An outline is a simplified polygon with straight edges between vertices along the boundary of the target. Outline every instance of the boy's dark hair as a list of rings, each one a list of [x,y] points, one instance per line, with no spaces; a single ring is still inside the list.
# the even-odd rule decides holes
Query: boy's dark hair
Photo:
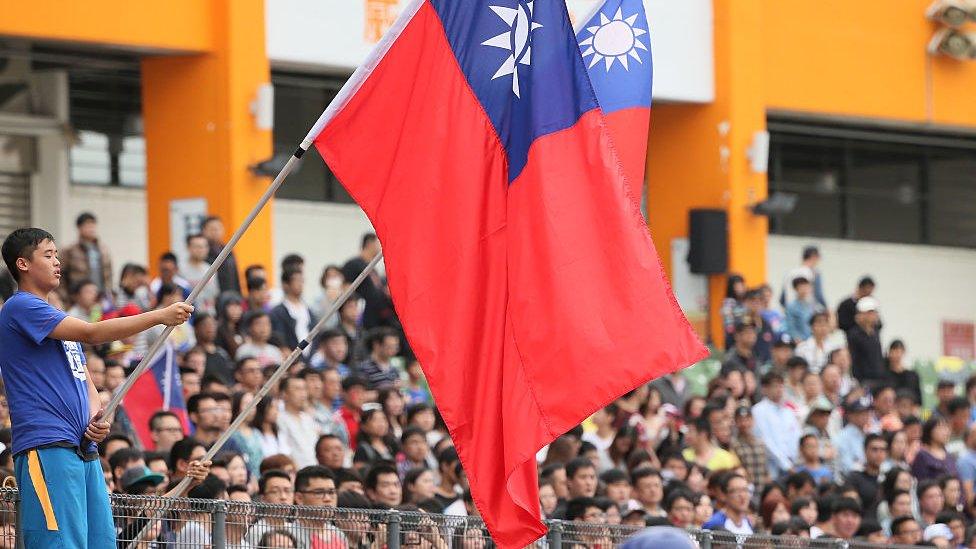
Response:
[[[76,219],[76,227],[79,227],[84,224],[88,222],[98,222],[94,214],[86,211],[78,215]]]
[[[168,261],[178,265],[178,258],[172,251],[168,251],[161,254],[160,258],[160,262]]]
[[[972,406],[966,397],[958,396],[950,400],[946,405],[947,411],[950,416],[961,410],[968,409]]]
[[[802,497],[798,497],[793,500],[790,506],[790,513],[792,516],[796,516],[799,514],[800,510],[806,507],[810,504],[812,500],[808,498]]]
[[[264,471],[259,480],[259,494],[264,495],[269,480],[273,478],[279,478],[287,480],[290,483],[292,483],[291,478],[287,472],[276,469]]]
[[[568,501],[566,509],[566,520],[570,521],[584,517],[587,508],[595,507],[599,508],[595,499],[588,497],[577,497]]]
[[[22,258],[30,260],[33,253],[42,242],[46,240],[54,241],[53,236],[48,232],[42,229],[36,228],[22,228],[14,231],[7,236],[2,245],[2,256],[9,272],[15,281],[19,283],[19,278],[20,274],[16,264],[17,259]]]
[[[335,476],[332,471],[325,467],[316,465],[304,467],[298,471],[294,483],[294,488],[297,493],[307,489],[312,479],[327,479],[335,481]]]
[[[217,393],[201,392],[192,396],[187,400],[186,407],[188,414],[197,413],[199,412],[200,401],[207,399],[211,399],[217,402]]]
[[[631,485],[636,486],[639,481],[644,478],[655,476],[661,478],[660,472],[656,469],[649,467],[644,467],[632,472],[631,479]]]

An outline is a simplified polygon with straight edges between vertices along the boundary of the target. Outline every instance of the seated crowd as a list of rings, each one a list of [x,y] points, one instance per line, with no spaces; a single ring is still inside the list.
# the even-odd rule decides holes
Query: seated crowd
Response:
[[[539,452],[540,506],[543,517],[597,525],[669,525],[727,531],[738,534],[766,533],[946,547],[972,547],[976,467],[975,376],[961,392],[949,381],[938,383],[935,407],[925,410],[918,375],[905,365],[905,344],[896,339],[882,352],[880,307],[867,276],[834,312],[826,308],[816,267],[820,253],[808,248],[802,266],[790,273],[778,305],[768,285],[752,289],[733,274],[723,308],[725,356],[703,394],[694,394],[683,373],[669,374],[616,400]],[[477,517],[464,472],[417,361],[410,354],[383,278],[372,274],[283,378],[259,401],[214,460],[210,473],[189,492],[190,497],[318,508],[395,509]],[[170,340],[183,398],[168,410],[151,410],[146,426],[133,423],[140,403],[125,402],[113,419],[113,434],[99,446],[106,483],[115,494],[166,494],[190,468],[248,406],[264,384],[380,248],[375,235],[365,235],[359,256],[321,270],[319,296],[306,302],[304,259],[286,255],[280,266],[279,288],[272,289],[265,269],[254,264],[239,274],[233,254],[198,298],[192,322],[175,330]],[[185,299],[223,247],[220,219],[205,219],[200,233],[187,238],[184,266],[172,252],[160,257],[158,278],[150,280],[145,266],[123,265],[116,287],[109,252],[98,241],[95,217],[85,213],[78,218],[79,242],[63,253],[63,293],[51,298],[72,315],[91,320],[131,314]],[[381,547],[381,542],[353,523],[368,517],[346,514],[315,520],[271,515],[228,523],[228,541],[235,547]],[[88,370],[105,403],[162,330],[86,350]],[[209,517],[199,516],[176,532],[161,526],[151,535],[187,547],[208,535]],[[480,547],[488,535],[479,528],[454,532]],[[133,534],[146,520],[131,519],[118,527]],[[426,545],[445,548],[443,536],[432,535]],[[10,450],[0,453],[0,467],[11,467]],[[0,405],[0,427],[10,427],[6,408]],[[0,442],[10,446],[8,429],[0,431]],[[599,533],[583,544],[600,545]]]

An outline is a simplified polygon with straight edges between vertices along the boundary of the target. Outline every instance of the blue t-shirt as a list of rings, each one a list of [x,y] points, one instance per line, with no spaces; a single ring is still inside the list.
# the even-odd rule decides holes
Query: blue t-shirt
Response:
[[[47,336],[67,315],[33,294],[20,291],[5,302],[0,312],[0,370],[6,389],[12,425],[12,451],[15,455],[23,451],[43,445],[57,442],[80,443],[89,420],[89,401],[84,352],[80,344],[52,339]],[[95,450],[95,445],[91,443],[83,450],[90,452]]]

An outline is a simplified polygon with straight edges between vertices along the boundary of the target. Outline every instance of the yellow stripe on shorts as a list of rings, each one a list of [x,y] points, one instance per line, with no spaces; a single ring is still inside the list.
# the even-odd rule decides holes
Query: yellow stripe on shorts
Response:
[[[54,513],[53,506],[48,491],[39,459],[38,454],[36,450],[30,450],[28,454],[28,464],[29,472],[33,486],[45,516],[48,531],[59,531],[58,524]]]

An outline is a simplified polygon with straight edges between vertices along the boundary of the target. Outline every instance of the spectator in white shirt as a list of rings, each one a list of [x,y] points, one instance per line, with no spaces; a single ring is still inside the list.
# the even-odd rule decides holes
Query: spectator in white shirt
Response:
[[[812,336],[803,341],[796,346],[795,355],[805,359],[811,372],[818,374],[828,362],[829,354],[837,347],[828,342],[828,338],[831,332],[830,320],[828,314],[824,312],[814,313],[810,320]]]
[[[306,380],[296,377],[286,377],[281,381],[280,390],[284,405],[278,416],[278,436],[291,450],[291,456],[300,468],[317,464],[315,453],[315,445],[322,433],[319,425],[313,416],[308,410],[308,392]]]
[[[765,398],[753,406],[754,430],[756,436],[765,442],[768,452],[770,473],[774,479],[791,469],[797,456],[799,439],[801,432],[800,424],[793,410],[784,405],[784,384],[782,376],[773,371],[763,376],[761,384]]]

